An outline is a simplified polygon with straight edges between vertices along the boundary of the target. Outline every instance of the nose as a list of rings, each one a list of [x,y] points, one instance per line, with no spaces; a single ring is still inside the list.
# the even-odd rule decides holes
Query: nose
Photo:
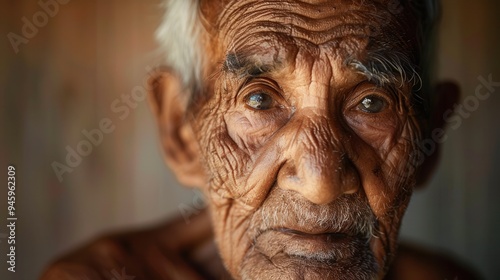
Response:
[[[277,184],[281,188],[298,192],[306,199],[315,204],[321,205],[330,203],[343,194],[353,194],[359,189],[360,180],[357,172],[344,149],[346,143],[342,143],[340,125],[333,123],[327,118],[313,114],[306,116],[298,116],[296,120],[289,124],[291,128],[284,136],[291,140],[286,142],[286,146],[284,150],[285,162],[278,173]]]

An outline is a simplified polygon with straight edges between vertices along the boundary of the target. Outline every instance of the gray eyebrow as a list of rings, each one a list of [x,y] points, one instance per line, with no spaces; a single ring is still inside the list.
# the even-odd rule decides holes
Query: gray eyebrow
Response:
[[[234,73],[240,71],[244,66],[243,59],[239,57],[242,56],[232,52],[227,54],[225,60],[223,64],[223,69],[229,72]]]
[[[239,53],[235,52],[231,52],[226,55],[225,59],[222,64],[222,72],[235,75],[239,77],[257,77],[263,74],[268,73],[275,69],[280,63],[276,61],[271,62],[265,61],[264,63],[261,59],[257,59],[258,56],[254,55],[250,55],[242,52]]]
[[[350,58],[346,59],[345,64],[351,67],[364,76],[370,81],[375,83],[380,86],[389,86],[402,87],[405,83],[409,83],[412,87],[421,86],[422,81],[416,67],[406,55],[402,53],[394,51],[371,51],[363,62],[355,58]]]
[[[394,50],[381,49],[368,51],[366,58],[361,61],[355,57],[349,57],[344,60],[344,65],[350,67],[355,71],[365,76],[368,81],[372,82],[381,87],[395,89],[403,87],[407,83],[413,87],[413,91],[418,91],[422,85],[422,80],[417,70],[417,66],[412,62],[406,54]],[[263,74],[268,73],[284,65],[275,59],[265,59],[255,54],[251,54],[244,52],[238,52],[232,51],[227,54],[222,64],[221,72],[234,75],[241,79],[257,77]]]

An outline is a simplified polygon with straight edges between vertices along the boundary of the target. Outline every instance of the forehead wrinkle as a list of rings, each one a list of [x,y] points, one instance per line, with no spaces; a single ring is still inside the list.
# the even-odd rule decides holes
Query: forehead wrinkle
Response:
[[[351,77],[349,74],[355,73],[348,68],[342,69],[342,61],[332,58],[324,49],[320,49],[320,52],[317,58],[314,62],[311,67],[311,82],[331,89],[341,87],[348,83],[352,83],[353,80],[356,80],[356,77],[352,76],[348,81],[345,80],[346,76]]]
[[[377,6],[374,2],[360,4],[352,2],[337,1],[333,4],[329,2],[318,3],[314,4],[294,1],[231,1],[226,7],[217,22],[220,37],[223,49],[231,49],[235,50],[255,45],[255,41],[261,38],[267,38],[274,43],[282,41],[295,45],[299,48],[311,48],[324,47],[329,48],[332,54],[340,55],[342,59],[353,58],[362,61],[363,55],[370,40],[370,25],[377,25],[388,18],[383,19],[378,11]]]
[[[331,54],[333,60],[339,59],[344,67],[361,74],[366,78],[382,86],[390,86],[407,79],[418,80],[411,72],[408,59],[401,55],[391,55],[392,59],[381,62],[380,57],[373,55],[381,51],[380,46],[390,49],[396,44],[398,40],[391,41],[384,32],[374,35],[370,33],[373,26],[387,24],[393,15],[388,12],[384,14],[383,5],[375,1],[361,1],[363,5],[355,1],[344,1],[313,3],[307,3],[295,1],[249,1],[242,0],[229,2],[217,22],[222,42],[226,49],[247,51],[254,59],[238,69],[245,69],[244,74],[265,72],[276,67],[276,61],[266,64],[262,63],[271,51],[278,53],[282,51],[288,52],[292,49],[309,50],[312,54],[319,49],[323,50]],[[405,65],[397,64],[403,61]]]
[[[220,17],[217,23],[223,37],[232,40],[247,37],[244,35],[259,32],[281,32],[310,42],[319,45],[334,39],[351,35],[358,36],[366,36],[371,24],[379,25],[388,18],[381,18],[376,9],[369,9],[367,4],[362,5],[351,3],[351,4],[326,2],[319,4],[312,4],[294,1],[233,1],[228,6],[227,10]]]

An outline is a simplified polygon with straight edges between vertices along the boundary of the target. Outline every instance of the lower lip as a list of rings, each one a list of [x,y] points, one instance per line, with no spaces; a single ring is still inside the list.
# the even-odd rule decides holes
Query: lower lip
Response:
[[[255,245],[264,253],[269,256],[283,253],[291,257],[297,257],[318,260],[325,260],[336,261],[340,259],[349,258],[353,256],[359,248],[356,244],[361,244],[362,240],[345,234],[339,233],[309,234],[287,229],[276,229],[267,231],[261,234],[256,240]]]

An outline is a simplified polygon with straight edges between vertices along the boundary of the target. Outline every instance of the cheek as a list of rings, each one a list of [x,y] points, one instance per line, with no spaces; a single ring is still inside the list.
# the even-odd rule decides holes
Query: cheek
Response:
[[[402,127],[395,136],[385,157],[384,158],[384,166],[390,174],[391,185],[398,187],[412,188],[415,181],[415,170],[413,160],[412,158],[420,138],[419,126],[415,118],[408,117],[405,121]]]
[[[239,110],[227,113],[224,119],[227,126],[228,134],[231,138],[238,146],[242,150],[252,155],[268,141],[276,131],[286,123],[286,119],[282,118],[283,114],[278,108],[265,113],[248,110]]]
[[[225,204],[229,200],[245,201],[245,204],[253,204],[256,198],[261,199],[259,191],[256,195],[251,189],[257,189],[250,181],[249,175],[256,165],[257,149],[267,141],[272,135],[274,130],[277,126],[276,122],[272,121],[273,116],[269,115],[268,121],[262,118],[258,122],[251,113],[239,113],[234,108],[232,102],[215,100],[210,102],[200,110],[200,114],[197,118],[199,126],[194,130],[198,132],[197,136],[208,180],[207,184],[211,195],[215,201],[220,201],[220,204]]]
[[[377,218],[379,235],[372,239],[372,249],[380,264],[385,265],[389,263],[389,259],[396,250],[397,246],[397,238],[401,221],[410,198],[415,180],[413,171],[407,169],[408,161],[411,152],[416,142],[415,136],[418,129],[413,124],[411,120],[407,120],[402,127],[390,130],[390,134],[385,135],[390,140],[386,140],[381,135],[383,131],[368,133],[357,133],[358,139],[361,143],[357,143],[358,147],[364,145],[365,149],[358,153],[358,165],[369,163],[371,169],[365,169],[364,172],[363,188],[371,208]]]
[[[364,114],[354,113],[348,113],[346,116],[346,120],[348,124],[357,135],[366,143],[380,152],[381,157],[385,158],[389,152],[394,146],[396,144],[397,138],[401,132],[400,128],[404,122],[404,120],[399,119],[393,114],[376,115],[372,116]]]
[[[401,203],[405,201],[404,197],[410,193],[414,183],[414,173],[408,167],[409,157],[416,141],[414,137],[416,129],[412,121],[404,116],[400,118],[392,116],[372,118],[352,116],[345,118],[355,135],[351,144],[352,157],[361,175],[363,188],[374,214],[379,218],[386,217],[391,220],[401,214],[391,213],[392,209],[405,208]]]
[[[204,164],[209,186],[212,190],[218,192],[221,197],[230,197],[233,195],[231,189],[222,186],[232,184],[236,184],[236,179],[243,169],[240,165],[246,160],[246,154],[242,153],[232,139],[229,137],[223,114],[230,107],[230,103],[220,98],[214,98],[201,107],[196,117],[196,125],[193,130],[197,132],[197,137],[203,164]]]
[[[239,201],[245,192],[245,177],[253,163],[246,151],[239,147],[245,137],[237,137],[236,132],[230,132],[229,120],[225,116],[230,107],[215,101],[203,108],[199,117],[198,139],[208,179],[208,186],[205,190],[205,194],[209,199],[209,204],[215,238],[220,253],[226,267],[233,275],[237,275],[239,266],[251,244],[247,237],[249,215],[254,211]],[[235,119],[239,120],[240,126],[250,129],[253,124],[244,122],[245,116],[235,116]],[[244,139],[248,141],[252,139]]]

